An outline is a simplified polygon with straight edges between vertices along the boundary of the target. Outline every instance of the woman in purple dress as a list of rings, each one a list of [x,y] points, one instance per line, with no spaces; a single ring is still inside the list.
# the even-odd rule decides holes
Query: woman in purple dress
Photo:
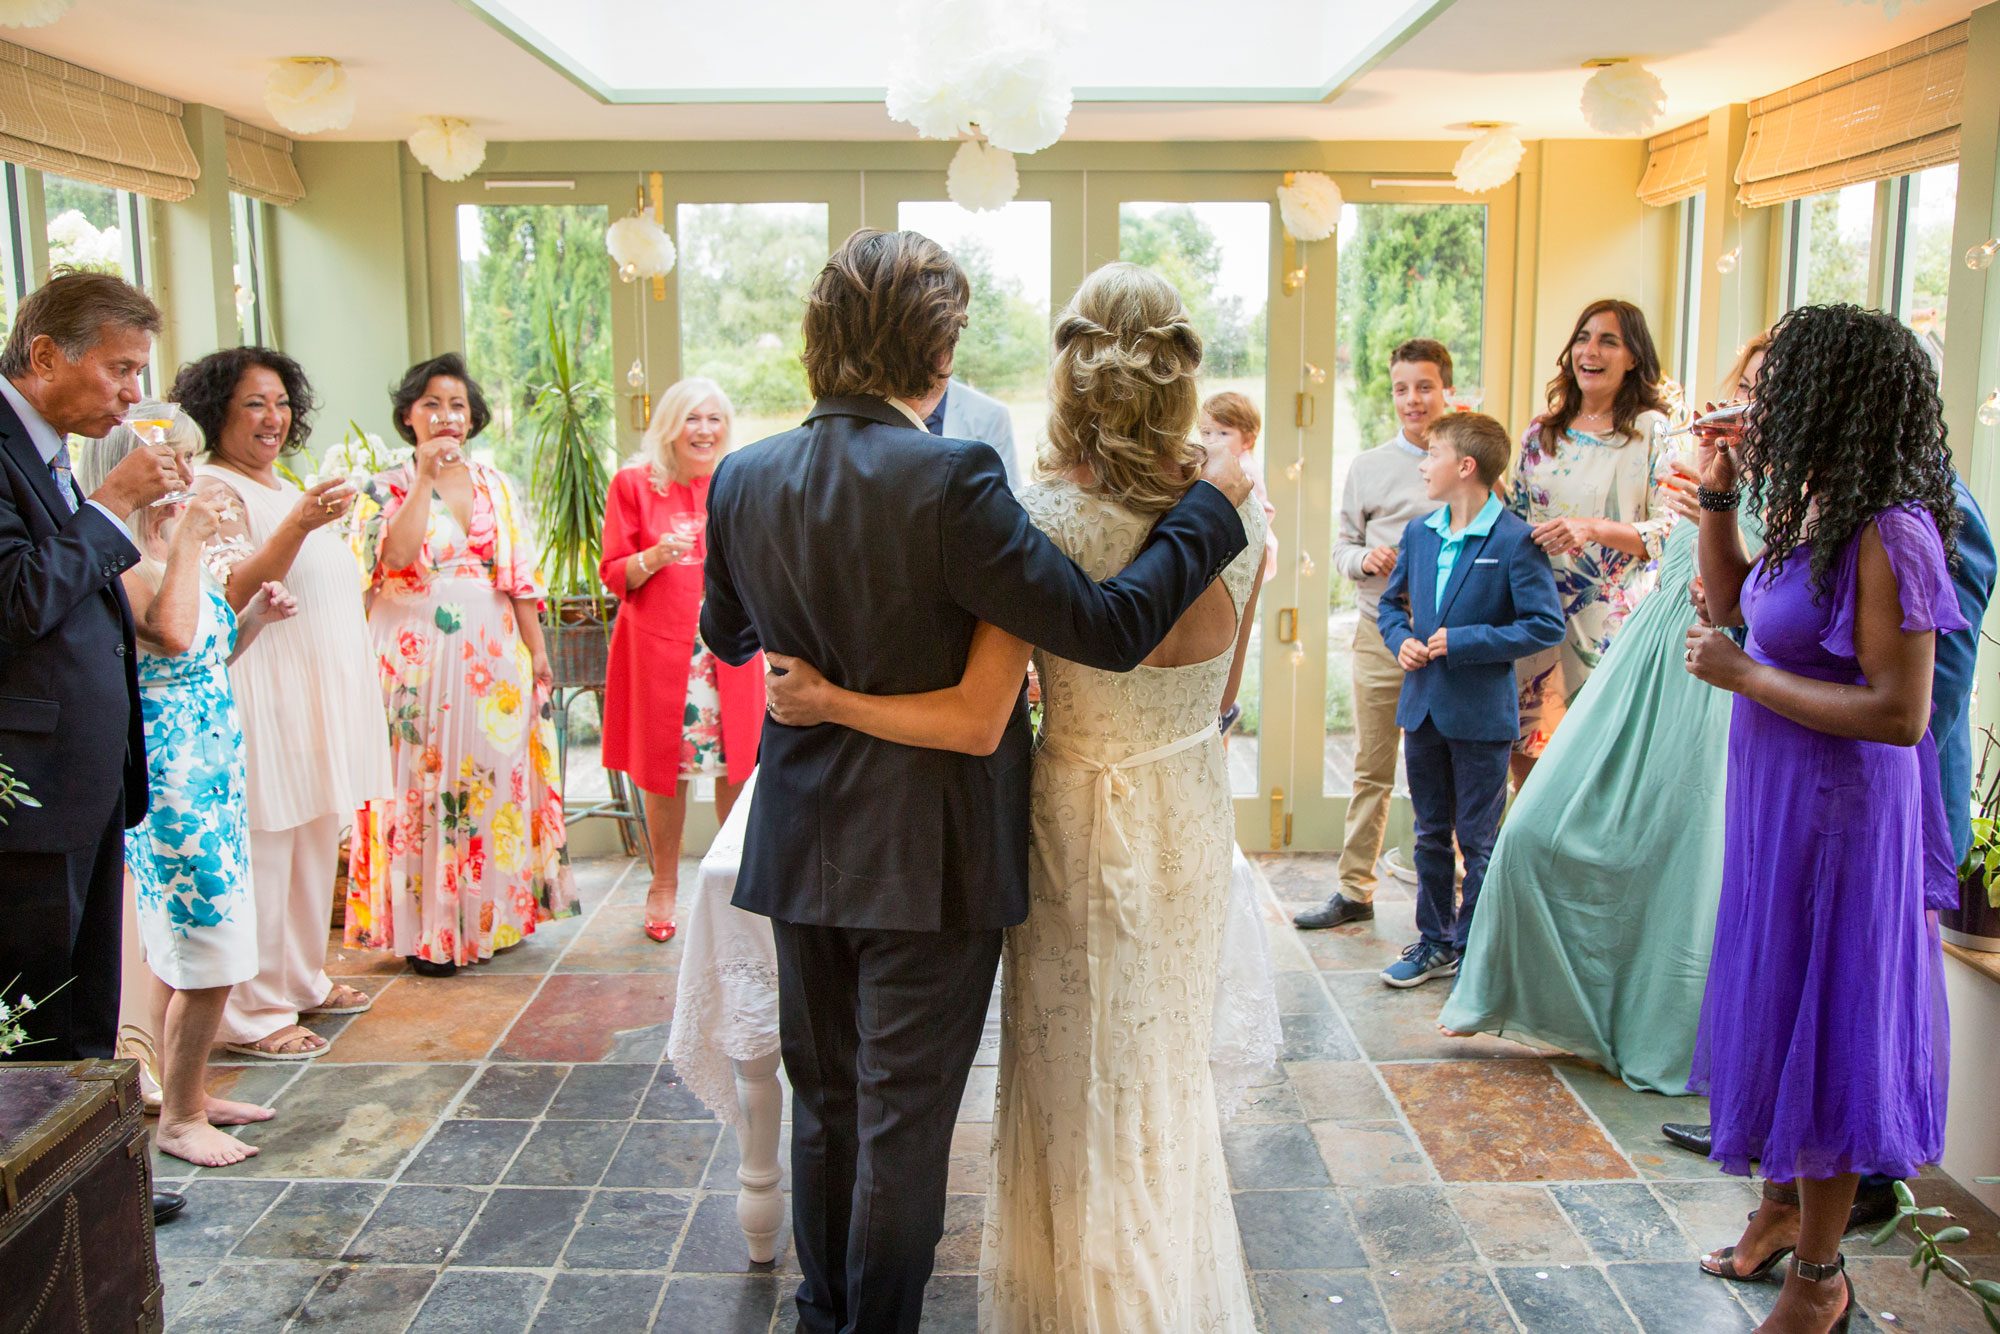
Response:
[[[1703,1270],[1726,1279],[1762,1278],[1790,1253],[1794,1262],[1765,1331],[1845,1330],[1853,1300],[1838,1248],[1860,1174],[1911,1177],[1943,1152],[1946,1040],[1940,949],[1931,909],[1956,897],[1951,843],[1927,736],[1935,634],[1964,628],[1948,567],[1958,520],[1935,375],[1917,341],[1895,318],[1845,305],[1800,308],[1778,324],[1739,445],[1704,453],[1699,558],[1710,615],[1749,626],[1747,651],[1707,624],[1688,631],[1687,669],[1735,695],[1728,764],[1724,882],[1689,1089],[1711,1095],[1714,1160],[1739,1175],[1758,1161],[1766,1178],[1762,1205],[1738,1243],[1703,1258]],[[1732,513],[1740,493],[1765,514],[1767,547],[1753,566]]]

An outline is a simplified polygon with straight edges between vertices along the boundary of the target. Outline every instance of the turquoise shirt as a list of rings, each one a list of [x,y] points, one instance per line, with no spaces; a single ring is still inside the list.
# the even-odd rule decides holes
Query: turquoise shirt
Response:
[[[1436,511],[1425,520],[1426,525],[1442,537],[1437,561],[1434,607],[1441,608],[1446,588],[1465,542],[1472,537],[1483,537],[1489,534],[1503,508],[1497,496],[1489,493],[1488,498],[1475,517],[1465,528],[1455,533],[1450,531],[1451,509],[1448,505]]]

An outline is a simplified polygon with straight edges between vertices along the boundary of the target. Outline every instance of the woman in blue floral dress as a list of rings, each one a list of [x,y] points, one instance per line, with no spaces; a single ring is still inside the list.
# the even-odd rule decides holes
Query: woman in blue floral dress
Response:
[[[224,504],[214,483],[197,482],[195,497],[182,507],[142,509],[128,521],[144,558],[122,577],[140,642],[137,664],[151,803],[145,820],[127,835],[126,848],[147,964],[159,983],[154,1030],[162,1034],[162,1105],[156,1144],[160,1150],[205,1167],[238,1162],[258,1152],[216,1127],[270,1118],[270,1109],[208,1096],[204,1071],[230,989],[258,971],[256,924],[247,846],[244,740],[226,666],[265,622],[291,615],[296,606],[280,584],[265,583],[238,617],[203,564],[204,548],[218,531]],[[175,425],[199,435],[183,418]]]

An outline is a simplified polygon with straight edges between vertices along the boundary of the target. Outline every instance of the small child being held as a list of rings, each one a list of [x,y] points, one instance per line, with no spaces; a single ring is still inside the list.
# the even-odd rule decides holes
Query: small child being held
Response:
[[[1251,478],[1254,492],[1268,521],[1275,517],[1275,508],[1269,499],[1262,468],[1254,453],[1261,430],[1261,416],[1252,402],[1242,393],[1227,391],[1212,396],[1200,406],[1197,429],[1202,443],[1208,449],[1229,449],[1241,457],[1242,465]],[[1260,583],[1274,577],[1277,567],[1278,537],[1274,524],[1267,523],[1267,557]]]
[[[1398,704],[1415,826],[1419,940],[1380,976],[1387,985],[1404,989],[1457,971],[1504,807],[1511,750],[1519,725],[1514,660],[1561,642],[1565,624],[1549,560],[1533,540],[1530,526],[1503,506],[1494,489],[1507,470],[1512,445],[1504,426],[1486,414],[1447,414],[1430,427],[1422,470],[1428,497],[1443,507],[1405,527],[1378,613],[1382,638],[1406,673]],[[1461,902],[1454,908],[1455,844],[1465,863]]]

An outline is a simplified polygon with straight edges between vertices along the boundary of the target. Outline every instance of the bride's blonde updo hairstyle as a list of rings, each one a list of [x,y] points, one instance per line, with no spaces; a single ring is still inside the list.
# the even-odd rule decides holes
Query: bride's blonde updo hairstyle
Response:
[[[1204,346],[1175,287],[1146,268],[1122,262],[1105,265],[1088,276],[1054,327],[1047,448],[1041,461],[1044,473],[1057,476],[1084,466],[1096,476],[1089,490],[1139,513],[1161,513],[1174,507],[1200,475],[1203,454],[1193,437],[1199,403],[1196,382]]]

